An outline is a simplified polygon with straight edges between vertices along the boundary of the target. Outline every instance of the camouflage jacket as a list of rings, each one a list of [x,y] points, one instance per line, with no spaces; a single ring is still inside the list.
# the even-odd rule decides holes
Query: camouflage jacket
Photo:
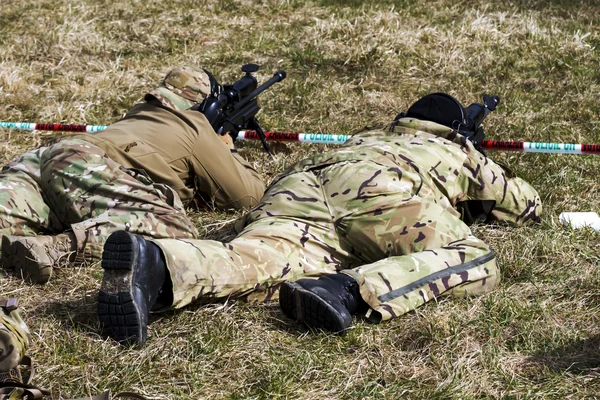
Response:
[[[436,123],[409,118],[402,118],[384,129],[369,130],[356,134],[341,147],[330,152],[317,154],[292,166],[282,173],[273,183],[285,176],[298,172],[321,168],[336,163],[366,160],[393,168],[397,168],[401,177],[401,171],[409,169],[417,172],[423,180],[418,195],[423,196],[433,196],[451,212],[457,212],[465,222],[470,223],[476,220],[493,221],[505,221],[516,224],[532,221],[537,222],[542,211],[541,201],[535,189],[522,179],[516,177],[509,169],[494,162],[475,149],[472,143],[463,136],[451,129]]]

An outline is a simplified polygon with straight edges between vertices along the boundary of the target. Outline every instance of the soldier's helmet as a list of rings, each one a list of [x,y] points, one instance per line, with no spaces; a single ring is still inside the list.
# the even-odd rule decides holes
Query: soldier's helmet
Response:
[[[29,342],[29,331],[19,312],[16,299],[12,298],[5,300],[0,300],[0,381],[6,380],[7,376],[11,378],[11,371],[15,370],[25,355]]]
[[[218,84],[212,74],[205,69],[186,66],[174,68],[168,72],[163,81],[159,87],[146,94],[145,98],[146,102],[153,98],[157,100],[166,107],[176,110],[186,110],[203,101],[209,96],[214,95],[218,88]]]

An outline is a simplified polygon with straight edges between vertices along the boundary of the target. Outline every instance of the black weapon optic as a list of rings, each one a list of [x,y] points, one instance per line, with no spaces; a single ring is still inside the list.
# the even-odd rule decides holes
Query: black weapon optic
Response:
[[[483,99],[483,103],[473,103],[466,108],[465,113],[465,125],[467,126],[467,130],[476,131],[481,125],[483,121],[488,115],[491,112],[495,110],[501,99],[497,96],[490,96],[484,93]]]
[[[457,127],[457,131],[462,134],[468,139],[472,141],[476,149],[485,154],[481,144],[483,142],[485,135],[484,129],[481,125],[490,112],[494,111],[500,102],[499,96],[492,96],[485,94],[483,96],[483,103],[473,103],[467,107],[465,111],[464,122]]]

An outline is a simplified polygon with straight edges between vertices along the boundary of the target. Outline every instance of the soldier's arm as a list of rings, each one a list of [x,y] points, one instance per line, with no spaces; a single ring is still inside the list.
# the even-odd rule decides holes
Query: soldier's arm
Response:
[[[195,177],[196,193],[209,205],[224,209],[232,208],[237,209],[243,209],[252,207],[258,203],[265,190],[265,184],[256,170],[234,150],[222,142],[215,133],[206,137],[197,150],[192,161]]]
[[[492,210],[488,215],[488,221],[504,221],[516,224],[539,222],[542,211],[542,204],[537,191],[526,181],[516,176],[507,168],[478,153],[474,154],[466,159],[464,166],[467,170],[466,174],[470,176],[470,183],[467,196],[472,200],[494,200],[495,204]]]

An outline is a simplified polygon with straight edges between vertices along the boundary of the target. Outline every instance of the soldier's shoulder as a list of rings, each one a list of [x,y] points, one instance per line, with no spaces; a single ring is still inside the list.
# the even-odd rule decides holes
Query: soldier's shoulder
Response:
[[[366,125],[363,127],[356,129],[350,133],[351,136],[366,133],[373,133],[375,134],[379,132],[385,132],[390,130],[390,123],[389,121],[387,122],[375,122],[371,124]]]

